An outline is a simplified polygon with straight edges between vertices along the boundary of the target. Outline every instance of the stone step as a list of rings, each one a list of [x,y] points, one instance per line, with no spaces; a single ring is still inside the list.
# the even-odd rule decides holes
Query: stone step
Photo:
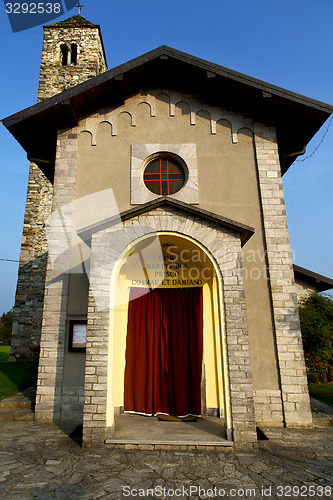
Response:
[[[34,412],[33,413],[36,392],[36,388],[30,388],[0,401],[0,421],[4,422],[13,421],[23,421],[28,422],[33,420]]]
[[[311,407],[312,411],[313,423],[314,427],[323,428],[329,427],[333,427],[333,408],[311,397]]]
[[[7,410],[5,411],[14,410],[20,410],[31,409],[32,403],[28,399],[23,396],[19,397],[16,394],[15,397],[13,397],[7,398],[1,401],[0,402],[0,410]]]
[[[13,422],[11,421],[20,422],[32,422],[34,418],[34,414],[32,410],[6,410],[0,409],[0,422]]]
[[[33,407],[35,399],[36,389],[34,388],[30,388],[23,391],[13,395],[0,401],[0,410],[2,409],[6,410],[13,409],[30,409]]]
[[[313,417],[313,423],[314,427],[318,428],[322,428],[333,427],[333,418],[327,417],[328,418],[322,417]]]

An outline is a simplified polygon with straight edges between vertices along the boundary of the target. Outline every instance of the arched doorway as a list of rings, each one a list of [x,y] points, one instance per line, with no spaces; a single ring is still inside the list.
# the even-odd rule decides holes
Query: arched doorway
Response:
[[[203,245],[189,237],[171,232],[160,232],[138,238],[121,254],[113,271],[112,282],[110,328],[110,339],[108,363],[108,405],[107,410],[108,428],[113,425],[114,417],[125,410],[145,414],[154,415],[158,412],[176,414],[180,417],[190,414],[214,416],[224,419],[226,428],[231,429],[231,423],[223,308],[222,280],[217,266]],[[157,391],[153,397],[147,395],[157,383],[151,378],[146,391],[144,382],[130,389],[130,406],[126,407],[128,400],[128,372],[134,381],[142,364],[150,366],[140,377],[144,379],[149,371],[162,363],[159,361],[152,365],[147,358],[142,358],[151,347],[151,339],[143,345],[135,337],[137,331],[144,332],[147,328],[142,326],[142,304],[146,309],[157,307],[157,301],[161,301],[166,327],[167,342],[171,342],[177,355],[169,356],[161,373],[156,373],[168,386],[165,399],[170,400],[170,392],[180,385],[184,396],[190,386],[192,393],[190,401],[196,401],[196,405],[181,409],[155,406]],[[182,342],[183,361],[187,368],[180,374],[175,369],[167,381],[163,377],[173,364],[178,366],[179,342]],[[177,326],[177,316],[181,319],[182,325],[175,337],[170,330]],[[175,310],[179,300],[183,300],[183,306],[178,308],[173,322],[168,318]],[[146,324],[154,320],[154,315],[150,312],[144,315]],[[150,406],[134,406],[141,397],[146,405],[148,397]],[[179,377],[186,375],[189,370],[191,374],[179,385]],[[154,354],[161,360],[163,349]],[[136,355],[141,345],[141,359]],[[140,321],[140,328],[136,328],[135,321]],[[133,303],[138,300],[138,306],[133,307]],[[183,399],[181,393],[175,398]],[[185,314],[181,318],[181,308]],[[195,361],[191,364],[192,357]]]

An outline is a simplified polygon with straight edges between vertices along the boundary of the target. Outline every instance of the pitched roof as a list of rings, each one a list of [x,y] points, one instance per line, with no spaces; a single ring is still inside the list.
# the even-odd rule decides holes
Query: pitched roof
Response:
[[[254,233],[254,228],[213,213],[195,206],[167,197],[162,196],[153,201],[145,203],[130,209],[119,214],[106,219],[78,231],[78,234],[88,245],[91,240],[92,235],[97,232],[117,224],[162,207],[175,209],[199,218],[213,222],[218,225],[225,227],[240,234],[242,246],[247,242]]]
[[[80,118],[105,106],[117,106],[124,103],[125,98],[140,90],[159,87],[184,90],[199,96],[207,104],[215,105],[248,114],[255,120],[276,127],[278,140],[282,173],[285,173],[294,160],[333,111],[333,106],[320,102],[234,71],[165,46],[161,46],[141,56],[64,91],[46,100],[4,119],[3,123],[27,152],[29,158],[37,159],[36,163],[52,181],[54,165],[57,129],[74,126]]]
[[[44,26],[44,28],[57,28],[62,27],[69,28],[73,27],[75,28],[80,27],[84,27],[99,28],[100,26],[90,22],[83,17],[79,14],[77,14],[65,20],[58,22],[51,23],[50,25]]]
[[[324,276],[309,270],[296,265],[294,265],[294,270],[295,280],[299,279],[301,281],[305,282],[314,287],[315,287],[318,292],[329,290],[333,288],[333,279]]]

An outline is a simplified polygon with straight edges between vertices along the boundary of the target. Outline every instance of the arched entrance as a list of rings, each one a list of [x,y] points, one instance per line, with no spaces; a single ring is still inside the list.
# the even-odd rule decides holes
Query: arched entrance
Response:
[[[217,417],[224,420],[226,429],[231,429],[231,421],[223,308],[222,280],[217,265],[204,246],[188,236],[166,231],[142,236],[125,249],[118,259],[112,274],[110,329],[113,333],[109,346],[108,375],[107,423],[109,428],[113,425],[114,417],[125,411],[147,415],[168,414],[184,417],[189,415]]]

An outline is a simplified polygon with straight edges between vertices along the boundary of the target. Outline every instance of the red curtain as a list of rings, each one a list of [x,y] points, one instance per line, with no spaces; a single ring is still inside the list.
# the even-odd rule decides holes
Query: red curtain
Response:
[[[151,415],[161,413],[179,416],[194,415],[201,415],[201,382],[203,339],[203,319],[202,288],[157,289],[148,291],[140,288],[131,288],[128,313],[128,318],[124,391],[124,411],[135,412]]]

